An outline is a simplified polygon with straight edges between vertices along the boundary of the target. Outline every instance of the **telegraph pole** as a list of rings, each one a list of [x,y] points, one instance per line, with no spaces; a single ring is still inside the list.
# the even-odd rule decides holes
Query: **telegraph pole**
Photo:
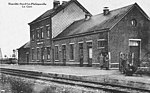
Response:
[[[2,54],[1,47],[0,50],[0,62],[2,65],[2,58],[3,60]]]
[[[4,58],[2,56],[2,52],[0,47],[0,59]]]

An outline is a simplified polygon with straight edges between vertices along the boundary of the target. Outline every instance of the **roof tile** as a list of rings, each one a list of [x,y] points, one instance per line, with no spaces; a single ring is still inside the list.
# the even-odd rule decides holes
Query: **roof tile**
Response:
[[[117,9],[110,11],[110,14],[108,15],[104,15],[103,13],[93,16],[88,20],[83,19],[76,21],[67,28],[55,38],[60,38],[74,35],[82,33],[92,32],[93,31],[105,29],[110,28],[121,19],[134,4],[133,4],[131,5]]]
[[[24,44],[24,45],[19,48],[19,49],[26,48],[30,48],[30,41]]]

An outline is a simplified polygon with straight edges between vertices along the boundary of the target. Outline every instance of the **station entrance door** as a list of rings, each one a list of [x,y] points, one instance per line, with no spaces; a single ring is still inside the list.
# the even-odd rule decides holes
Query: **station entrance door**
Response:
[[[136,67],[140,65],[140,57],[141,43],[141,39],[129,39],[129,45],[130,53],[129,62],[131,62],[135,67],[136,65]]]

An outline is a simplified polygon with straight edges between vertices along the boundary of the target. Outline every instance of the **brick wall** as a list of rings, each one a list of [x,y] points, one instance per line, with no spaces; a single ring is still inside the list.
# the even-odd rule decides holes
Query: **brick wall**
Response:
[[[37,61],[37,48],[39,48],[40,50],[40,54],[41,56],[41,48],[44,48],[44,53],[43,51],[44,55],[44,62],[46,62],[46,57],[47,59],[46,53],[47,55],[46,48],[47,47],[51,47],[51,41],[52,43],[51,36],[52,36],[51,31],[51,20],[49,17],[48,19],[41,21],[31,25],[30,28],[30,36],[31,41],[30,54],[30,62],[33,63],[37,64],[41,64],[41,57],[39,57],[39,61]],[[42,28],[43,29],[44,37],[43,39],[39,38],[41,39],[37,39],[37,31],[41,29]],[[50,28],[50,35],[48,38],[47,33],[46,27],[49,26]],[[35,56],[34,60],[32,60],[32,49],[36,50],[34,52],[34,56]],[[32,31],[34,31],[35,39],[33,40],[31,39],[32,37],[32,33],[31,35]],[[41,33],[40,34],[41,36]]]
[[[18,64],[27,64],[28,63],[27,60],[27,54],[29,54],[30,50],[29,48],[23,49],[25,48],[22,48],[18,50]],[[29,61],[29,60],[28,59],[28,61]]]
[[[141,56],[142,60],[143,60],[147,59],[143,56],[146,54],[148,45],[148,30],[149,32],[148,25],[149,27],[148,22],[148,21],[139,10],[135,7],[118,23],[110,32],[109,35],[109,50],[111,53],[111,59],[112,57],[111,62],[114,63],[119,62],[119,52],[128,53],[129,53],[129,39],[141,39]],[[132,26],[131,23],[132,18],[137,20],[137,24],[136,26]]]
[[[98,34],[94,34],[76,37],[66,39],[62,39],[54,41],[54,45],[59,45],[59,51],[60,49],[59,54],[59,62],[57,61],[54,63],[58,62],[56,63],[62,63],[62,53],[61,49],[63,44],[67,45],[66,46],[67,52],[66,50],[67,54],[66,52],[67,56],[66,54],[67,58],[66,56],[67,59],[66,60],[67,64],[77,64],[81,63],[78,61],[80,61],[79,56],[79,42],[83,42],[83,46],[84,62],[83,64],[88,64],[88,57],[87,42],[93,41],[92,42],[92,50],[93,48],[92,62],[93,66],[95,63],[98,67],[99,63],[98,61],[97,57],[98,59],[98,55],[102,50],[103,49],[98,49],[97,46],[97,40],[100,39],[101,39],[101,35],[102,33],[96,33]],[[70,61],[70,49],[69,51],[70,47],[70,43],[74,43],[75,48],[74,49],[75,53],[74,54],[75,58],[74,61]],[[104,36],[103,38],[107,39],[107,32],[103,32],[103,37]]]
[[[41,54],[41,49],[43,46],[44,50],[43,55],[44,55],[44,59],[43,61],[44,63],[53,64],[53,55],[52,51],[53,53],[52,47],[51,50],[51,57],[50,61],[47,61],[47,54],[46,47],[51,47],[51,46],[52,42],[52,36],[54,37],[58,35],[60,33],[68,26],[75,21],[85,17],[85,12],[77,5],[73,2],[74,3],[69,4],[66,8],[62,10],[54,16],[51,18],[46,19],[36,23],[30,25],[30,39],[33,41],[31,41],[30,56],[30,62],[33,63],[41,64],[42,63],[41,56],[37,62],[37,48],[40,48],[40,56]],[[37,40],[36,36],[37,30],[41,28],[42,26],[44,33],[44,38],[42,39]],[[46,32],[46,28],[45,30],[47,24],[49,24],[51,30],[50,34],[51,34],[49,39],[45,36],[47,35]],[[32,49],[36,50],[35,51],[34,54],[35,58],[36,59],[32,60]],[[35,35],[35,39],[33,40],[31,39],[32,37],[32,31],[36,32],[34,33]]]

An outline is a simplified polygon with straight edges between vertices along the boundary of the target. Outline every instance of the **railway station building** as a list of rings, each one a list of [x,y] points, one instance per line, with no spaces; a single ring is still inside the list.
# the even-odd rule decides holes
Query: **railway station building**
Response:
[[[67,1],[69,2],[63,1],[60,5],[60,1],[55,0],[53,3],[53,8],[47,11],[43,14],[33,21],[29,23],[30,29],[30,45],[29,50],[23,53],[20,51],[18,52],[19,58],[19,64],[38,64],[49,65],[47,64],[56,65],[66,65],[89,66],[99,66],[100,62],[99,58],[105,54],[109,55],[109,68],[119,68],[119,63],[120,53],[124,53],[126,54],[131,53],[134,63],[132,64],[138,65],[142,62],[149,61],[150,45],[150,21],[147,15],[140,7],[137,3],[123,7],[119,8],[120,9],[111,10],[107,7],[103,8],[103,13],[95,15],[93,15],[87,10],[76,0]],[[25,50],[25,46],[18,49],[21,50],[23,47]],[[28,59],[29,60],[24,61],[21,59]]]

